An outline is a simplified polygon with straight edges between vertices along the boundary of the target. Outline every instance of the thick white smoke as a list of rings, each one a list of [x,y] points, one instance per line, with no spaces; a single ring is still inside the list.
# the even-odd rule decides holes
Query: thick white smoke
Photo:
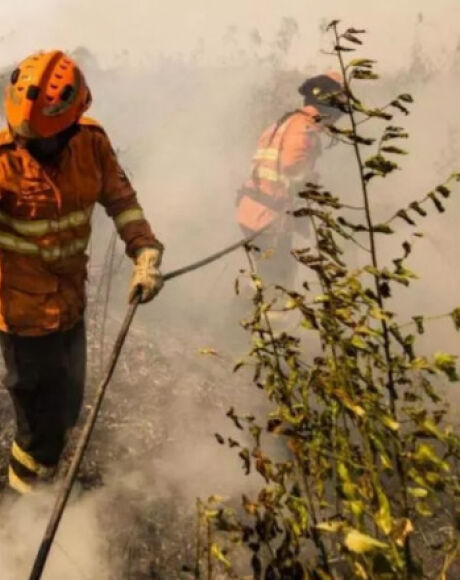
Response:
[[[460,6],[456,0],[372,3],[362,0],[313,2],[301,0],[234,0],[230,2],[207,0],[157,2],[118,0],[24,0],[0,3],[2,30],[0,65],[9,66],[35,49],[61,47],[76,52],[93,90],[94,106],[90,113],[103,123],[129,172],[152,226],[166,246],[164,269],[169,270],[221,248],[240,236],[234,221],[234,194],[246,176],[258,133],[267,124],[301,103],[294,89],[302,75],[332,67],[333,60],[320,52],[329,46],[320,26],[337,16],[347,24],[370,29],[363,55],[377,59],[385,76],[383,101],[392,93],[413,91],[416,101],[411,118],[401,120],[411,130],[410,157],[401,161],[405,171],[383,183],[372,193],[378,215],[384,217],[444,178],[455,167],[460,149],[460,123],[455,112],[460,86],[454,64]],[[124,449],[130,462],[114,455],[105,488],[70,508],[58,537],[58,545],[45,579],[73,578],[69,558],[61,553],[63,563],[55,563],[63,549],[79,564],[81,578],[117,577],[107,567],[106,529],[99,519],[100,509],[115,492],[122,498],[114,507],[123,512],[123,489],[141,488],[140,505],[152,498],[181,498],[185,510],[192,510],[195,495],[240,492],[245,483],[234,453],[221,451],[212,437],[215,430],[234,435],[223,414],[232,403],[248,411],[258,406],[244,380],[232,377],[230,357],[203,361],[196,353],[199,346],[229,347],[228,336],[241,341],[235,350],[245,351],[244,335],[224,324],[233,295],[232,280],[245,263],[242,251],[210,267],[168,284],[156,302],[143,308],[136,325],[155,346],[150,360],[141,363],[146,375],[131,385],[118,375],[111,410],[128,402],[125,418],[110,431],[103,417],[97,433],[105,451]],[[420,312],[442,313],[456,306],[460,278],[457,255],[459,198],[448,201],[448,215],[434,216],[421,227],[428,233],[409,263],[423,277],[414,297],[398,296],[398,307],[411,316]],[[25,503],[4,510],[4,533],[0,538],[0,578],[24,578],[44,526],[46,505]],[[353,157],[339,147],[327,150],[318,167],[325,185],[356,203]],[[115,277],[110,312],[112,319],[119,320],[125,307],[128,262]],[[405,74],[418,48],[422,63],[432,75],[422,82]],[[99,214],[94,242],[99,255],[107,240],[110,223]],[[440,347],[459,352],[454,334],[443,327],[435,334]],[[157,429],[158,444],[144,448],[141,441]],[[382,95],[372,85],[365,89],[373,101],[380,102]],[[127,354],[121,367],[136,372],[136,363]],[[394,242],[381,246],[384,256],[394,256]]]

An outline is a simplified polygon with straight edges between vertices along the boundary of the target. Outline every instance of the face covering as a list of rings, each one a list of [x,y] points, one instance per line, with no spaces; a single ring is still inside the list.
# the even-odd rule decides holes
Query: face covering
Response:
[[[69,142],[71,138],[75,135],[78,130],[78,126],[75,124],[54,136],[46,138],[31,139],[26,142],[25,147],[30,154],[39,162],[52,162],[57,160],[62,152]]]
[[[333,107],[325,106],[319,106],[318,108],[320,116],[324,117],[323,122],[326,124],[333,124],[339,120],[344,113],[337,108]]]

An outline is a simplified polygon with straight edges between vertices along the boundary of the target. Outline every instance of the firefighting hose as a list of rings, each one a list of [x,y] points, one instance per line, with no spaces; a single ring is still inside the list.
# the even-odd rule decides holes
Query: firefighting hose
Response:
[[[129,306],[111,353],[105,375],[98,386],[93,404],[86,419],[67,472],[61,485],[32,569],[29,580],[40,580],[63,513],[70,495],[71,489],[76,477],[84,454],[86,450],[102,404],[105,393],[116,366],[127,335],[139,304],[139,296],[137,296]],[[162,277],[165,282],[173,279],[203,267],[248,244],[272,226],[273,222],[249,236],[199,261],[167,273]]]

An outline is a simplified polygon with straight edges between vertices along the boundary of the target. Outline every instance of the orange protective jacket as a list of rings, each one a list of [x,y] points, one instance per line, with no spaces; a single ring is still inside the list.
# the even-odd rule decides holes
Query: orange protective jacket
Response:
[[[125,241],[127,254],[133,257],[138,249],[148,246],[161,248],[160,242],[154,237],[137,201],[135,192],[117,160],[108,138],[102,128],[94,121],[84,118],[79,123],[79,130],[72,138],[62,153],[57,164],[50,166],[38,163],[26,150],[15,145],[9,130],[0,131],[0,330],[24,336],[39,336],[53,331],[69,329],[82,317],[86,303],[85,288],[87,256],[85,252],[91,232],[91,213],[96,202],[101,203],[114,221],[120,236]]]
[[[251,176],[241,190],[237,205],[237,220],[240,226],[252,231],[257,231],[274,221],[288,207],[294,185],[303,185],[302,180],[308,177],[308,172],[312,170],[320,148],[318,133],[319,126],[316,120],[318,112],[313,106],[306,106],[287,116],[285,120],[272,125],[264,131],[259,140],[256,152],[252,161]]]

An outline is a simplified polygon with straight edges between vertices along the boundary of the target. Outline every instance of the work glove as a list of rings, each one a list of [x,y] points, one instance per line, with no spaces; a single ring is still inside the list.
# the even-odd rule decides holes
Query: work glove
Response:
[[[132,302],[138,294],[139,300],[142,303],[152,300],[161,289],[163,285],[163,278],[159,268],[161,263],[162,251],[155,248],[149,247],[140,249],[137,254],[135,260],[135,264],[129,294],[129,301]]]

